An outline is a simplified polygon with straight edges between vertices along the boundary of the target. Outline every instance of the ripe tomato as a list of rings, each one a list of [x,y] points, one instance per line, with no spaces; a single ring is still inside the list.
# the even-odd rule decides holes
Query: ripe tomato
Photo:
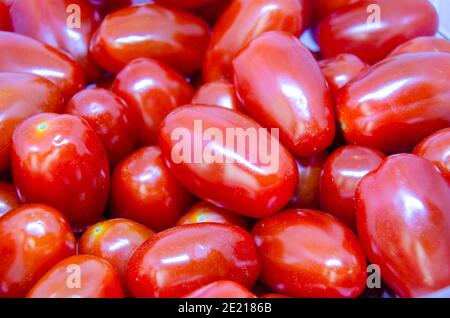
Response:
[[[184,298],[256,298],[256,296],[249,291],[244,287],[236,282],[230,281],[218,281],[209,284],[198,289],[184,296]]]
[[[330,14],[350,4],[351,4],[362,1],[363,0],[312,0],[314,16],[314,20],[318,22],[319,22]]]
[[[246,288],[250,288],[255,282],[258,276],[260,268],[259,261],[253,239],[247,232],[236,226],[214,223],[199,223],[179,226],[157,234],[140,246],[131,256],[128,267],[128,286],[135,297],[180,297],[210,283],[220,280],[230,280],[240,284]]]
[[[79,242],[78,249],[78,254],[86,254],[98,256],[108,261],[119,275],[124,288],[127,286],[126,277],[128,261],[134,250],[155,233],[141,224],[125,219],[111,219],[106,221],[98,223],[92,226],[84,233]]]
[[[65,259],[58,263],[43,276],[30,291],[27,296],[29,298],[120,298],[124,297],[119,277],[110,263],[103,259],[92,255],[77,255]]]
[[[115,169],[113,173],[111,187],[111,212],[114,217],[120,217],[130,219],[145,225],[154,230],[158,231],[166,229],[175,225],[180,216],[188,209],[192,202],[192,196],[180,185],[166,165],[161,154],[160,148],[155,146],[142,148],[132,154],[121,162]]]
[[[6,73],[0,73],[0,94],[1,98],[0,103],[0,172],[8,171],[10,167],[10,163],[12,136],[14,130],[21,122],[34,115],[43,112],[62,112],[64,107],[64,99],[59,90],[53,83],[46,79],[37,75],[21,73]]]
[[[0,31],[8,31],[11,29],[10,22],[9,11],[8,7],[4,2],[0,1]]]
[[[222,223],[235,225],[246,229],[248,228],[248,224],[245,218],[239,215],[216,206],[207,202],[202,201],[197,203],[188,210],[185,215],[180,218],[177,224],[180,225],[196,223]]]
[[[363,176],[377,168],[382,162],[385,157],[382,153],[375,149],[361,146],[353,146],[349,145],[341,148],[332,153],[325,163],[320,181],[320,202],[321,209],[328,212],[336,217],[352,229],[356,230],[355,203],[355,192],[359,182]]]
[[[378,169],[366,175],[359,184],[356,194],[357,220],[358,233],[367,256],[371,262],[380,266],[382,278],[396,293],[403,297],[416,297],[425,295],[450,285],[450,214],[450,185],[443,176],[438,173],[433,165],[429,161],[411,154],[399,154],[387,158]]]
[[[65,110],[67,114],[75,115],[84,118],[94,130],[101,141],[107,153],[111,167],[113,167],[121,160],[131,153],[134,149],[137,142],[138,133],[136,120],[132,109],[113,93],[103,89],[96,88],[94,89],[85,89],[76,94],[68,103]]]
[[[221,81],[209,82],[200,87],[196,93],[192,100],[192,104],[215,105],[242,112],[244,112],[244,108],[239,100],[236,95],[234,85],[227,81]]]
[[[303,1],[299,0],[235,0],[228,7],[215,26],[212,33],[211,40],[205,59],[203,67],[203,79],[206,82],[229,78],[230,76],[232,59],[236,56],[238,52],[259,35],[267,31],[276,30],[284,31],[294,35],[299,36],[304,26],[303,15],[305,8]]]
[[[382,61],[371,68],[362,75],[341,89],[337,98],[338,116],[345,138],[350,144],[356,144],[376,148],[386,153],[391,153],[411,150],[414,146],[424,138],[434,132],[450,125],[450,60],[450,54],[442,53],[418,53],[402,55]]]
[[[0,181],[0,217],[13,209],[18,208],[21,204],[21,202],[18,196],[14,185],[6,182]]]
[[[137,117],[139,130],[139,144],[142,146],[152,145],[157,143],[158,128],[164,118],[174,109],[179,106],[189,103],[194,93],[192,87],[186,82],[184,78],[169,67],[154,60],[148,59],[137,59],[128,64],[117,76],[113,84],[113,91],[125,101],[134,111]]]
[[[160,136],[160,145],[165,159],[178,181],[194,194],[206,201],[234,212],[251,217],[262,217],[273,214],[285,205],[293,194],[298,178],[298,174],[294,160],[285,148],[279,144],[277,140],[253,120],[245,115],[224,108],[213,106],[196,106],[188,105],[177,109],[170,114],[161,125]]]
[[[153,58],[167,64],[183,74],[192,74],[200,68],[209,40],[208,26],[203,20],[191,14],[153,4],[138,6],[132,6],[116,11],[105,18],[91,40],[91,52],[97,63],[110,72],[117,73],[129,62],[139,57]]]
[[[323,151],[330,145],[333,139],[335,128],[332,103],[326,81],[323,76],[317,63],[307,48],[295,37],[282,32],[266,32],[250,43],[233,61],[234,81],[238,95],[241,99],[246,110],[250,114],[262,125],[269,128],[274,127],[279,128],[281,142],[292,152],[300,156],[309,156]]]
[[[0,253],[1,257],[0,268],[0,297],[24,297],[33,285],[55,264],[61,260],[75,253],[76,240],[65,217],[58,211],[48,206],[32,204],[19,207],[0,217]]]
[[[390,53],[389,57],[395,56],[408,53],[429,52],[439,52],[450,53],[450,41],[432,36],[424,36],[422,37],[418,37],[410,40],[400,45]]]
[[[424,139],[423,141],[416,146],[414,150],[414,154],[422,157],[434,163],[440,170],[447,179],[450,180],[450,128],[446,128],[438,131]]]
[[[162,5],[174,6],[175,7],[186,10],[189,9],[193,9],[211,5],[224,0],[188,0],[190,1],[182,0],[156,0],[156,3]]]
[[[434,35],[438,29],[438,15],[430,1],[426,0],[364,0],[345,7],[322,20],[317,29],[317,40],[324,58],[332,57],[342,53],[351,53],[370,64],[380,61],[399,45],[411,39],[419,36]]]
[[[289,298],[291,297],[280,294],[274,293],[268,293],[270,294],[266,294],[260,297],[261,298]]]
[[[13,0],[9,10],[11,20],[12,28],[14,32],[28,36],[54,47],[65,51],[71,55],[78,64],[82,66],[88,79],[93,81],[99,78],[100,72],[89,53],[89,41],[94,31],[97,27],[100,21],[100,17],[97,11],[89,4],[82,0],[53,0],[49,1],[23,0]],[[75,11],[70,11],[73,7]]]
[[[59,50],[25,36],[14,33],[6,32],[0,32],[0,50],[3,54],[0,54],[0,72],[8,72],[31,73],[45,77],[56,85],[62,92],[67,101],[80,89],[84,86],[84,75],[80,66]]]
[[[16,128],[13,135],[12,160],[12,170],[15,184],[22,201],[29,203],[44,203],[59,209],[69,220],[74,227],[89,225],[97,221],[103,213],[109,192],[109,166],[105,150],[95,133],[85,121],[78,117],[70,115],[60,115],[49,113],[45,113],[31,117]]]
[[[332,216],[321,211],[293,209],[278,214],[259,221],[255,226],[252,232],[256,243],[261,262],[261,273],[260,280],[275,291],[293,297],[356,297],[364,290],[366,281],[366,262],[357,238],[349,229]]]

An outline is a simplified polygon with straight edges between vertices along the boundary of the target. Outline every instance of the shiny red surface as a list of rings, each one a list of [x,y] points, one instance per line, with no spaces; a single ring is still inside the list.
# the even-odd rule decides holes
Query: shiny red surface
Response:
[[[114,217],[118,217],[127,218],[148,226],[152,230],[159,231],[174,226],[183,213],[189,208],[192,202],[192,196],[180,185],[166,165],[162,156],[160,148],[152,145],[151,147],[141,148],[122,161],[115,169],[112,176],[111,193],[111,212]]]
[[[35,203],[45,203],[58,209],[67,216],[72,226],[83,226],[91,224],[97,221],[103,213],[109,193],[109,166],[105,150],[95,132],[85,121],[78,117],[70,115],[61,115],[49,113],[36,115],[22,123],[14,132],[13,136],[12,159],[12,167],[14,182],[18,190],[19,195],[24,202]]]
[[[199,18],[188,13],[152,4],[129,7],[116,11],[105,18],[91,39],[91,52],[96,62],[105,69],[116,74],[128,63],[134,59],[143,57],[156,59],[169,65],[183,74],[191,74],[200,68],[209,40],[209,33],[207,24]]]
[[[256,39],[233,60],[234,81],[238,95],[248,113],[265,127],[275,127],[280,129],[280,140],[290,151],[300,156],[309,156],[323,151],[331,144],[335,129],[332,103],[326,82],[315,59],[306,47],[295,37],[282,32],[267,32]]]
[[[137,124],[133,110],[116,95],[109,91],[97,88],[95,89],[86,89],[79,92],[70,100],[65,109],[65,113],[81,117],[87,121],[94,130],[101,141],[107,153],[111,167],[114,166],[133,151],[137,142],[138,134]]]
[[[229,225],[213,223],[202,223],[179,226],[155,235],[138,248],[132,256],[129,262],[128,273],[128,286],[135,297],[180,297],[210,283],[221,280],[230,280],[249,288],[254,284],[259,274],[260,266],[253,239],[250,234],[238,227]]]
[[[376,148],[386,153],[409,151],[424,138],[437,130],[448,127],[450,122],[450,54],[440,53],[419,53],[415,54],[406,54],[382,61],[371,68],[358,78],[342,88],[337,99],[338,116],[345,138],[349,144],[356,144]]]
[[[65,54],[54,48],[25,36],[9,32],[0,32],[0,50],[3,54],[0,54],[0,72],[9,72],[32,73],[46,78],[55,84],[62,92],[67,101],[71,96],[81,89],[84,84],[84,75],[80,66],[79,66]]]
[[[352,229],[356,229],[355,202],[355,192],[358,185],[363,176],[379,167],[385,157],[382,153],[375,149],[361,146],[353,146],[349,145],[340,148],[330,155],[324,165],[320,181],[320,203],[321,209],[328,212],[336,217]]]
[[[274,291],[293,297],[356,297],[364,290],[366,282],[366,261],[358,240],[351,230],[331,216],[321,211],[292,209],[259,221],[252,230],[261,262],[261,274],[259,279]]]
[[[227,81],[221,80],[207,83],[201,86],[197,91],[193,98],[191,103],[194,104],[215,105],[242,112],[244,112],[244,108],[236,95],[235,89],[233,84]]]
[[[170,169],[181,184],[194,194],[204,200],[245,216],[256,217],[263,217],[273,214],[285,205],[293,194],[297,181],[298,174],[294,160],[285,148],[281,146],[275,138],[261,134],[260,126],[252,119],[239,113],[224,108],[212,106],[194,106],[190,105],[179,108],[171,113],[162,124],[160,132],[160,144],[163,155]],[[243,147],[243,152],[223,141],[205,138],[202,133],[209,128],[213,128],[225,137],[227,128],[241,128],[243,132],[250,130],[261,136],[256,144],[251,147]],[[271,144],[280,151],[267,152],[272,159],[265,163],[256,154],[262,145]],[[216,149],[217,154],[223,155],[222,160],[206,163],[204,156],[208,149]],[[180,147],[184,144],[190,145],[191,151],[186,150],[188,157],[183,156]],[[199,163],[195,163],[196,155],[200,151]],[[200,130],[196,129],[196,123],[202,126]],[[177,136],[181,128],[183,137]]]
[[[348,5],[362,1],[363,0],[311,0],[312,6],[313,4],[314,19],[318,22],[332,13]]]
[[[303,16],[305,7],[302,0],[235,0],[230,4],[217,23],[212,31],[211,40],[206,55],[203,67],[203,77],[206,82],[229,78],[231,74],[231,63],[237,53],[259,35],[267,31],[278,30],[287,32],[299,37],[304,26]]]
[[[380,266],[383,280],[397,293],[403,297],[414,297],[423,296],[443,288],[450,284],[450,269],[448,265],[450,260],[450,185],[443,176],[438,173],[432,163],[415,155],[407,154],[399,154],[387,158],[377,170],[366,175],[359,184],[356,194],[357,220],[358,234],[367,256],[371,262]]]
[[[397,56],[398,55],[410,53],[433,52],[439,52],[450,53],[450,41],[448,40],[431,36],[424,36],[422,37],[418,37],[410,40],[400,45],[390,53],[389,57]]]
[[[52,83],[46,79],[33,74],[2,72],[0,75],[0,94],[1,98],[0,103],[0,172],[4,172],[10,170],[10,163],[12,136],[15,128],[22,122],[33,115],[44,112],[62,112],[64,105],[64,99],[58,88]]]
[[[24,297],[34,284],[55,264],[66,257],[75,254],[76,242],[66,218],[58,211],[48,206],[32,204],[17,208],[0,217],[0,253],[1,257],[0,268],[0,297]]]
[[[14,185],[6,182],[0,181],[0,217],[5,214],[21,205],[21,202],[18,196]]]
[[[380,61],[399,45],[415,37],[433,35],[438,31],[438,15],[430,1],[426,0],[364,0],[343,8],[323,19],[317,29],[317,39],[322,55],[326,58],[335,56],[341,53],[351,53],[370,64]],[[378,11],[380,19],[378,23],[375,18]]]
[[[0,31],[9,31],[11,27],[10,22],[9,13],[8,8],[6,4],[0,1]]]
[[[183,297],[188,298],[256,298],[256,296],[250,292],[244,287],[237,283],[232,281],[218,281],[202,287],[190,293]]]
[[[65,259],[57,264],[40,279],[27,295],[28,298],[123,298],[123,292],[118,275],[110,263],[103,259],[95,256],[87,255],[77,255]],[[79,278],[75,278],[77,274],[79,274]]]
[[[138,121],[139,137],[139,144],[142,146],[156,144],[158,131],[159,126],[164,118],[174,109],[179,106],[189,103],[194,93],[193,89],[185,80],[182,76],[169,67],[154,60],[148,59],[137,59],[128,64],[117,76],[113,84],[113,91],[124,100],[135,113]]]

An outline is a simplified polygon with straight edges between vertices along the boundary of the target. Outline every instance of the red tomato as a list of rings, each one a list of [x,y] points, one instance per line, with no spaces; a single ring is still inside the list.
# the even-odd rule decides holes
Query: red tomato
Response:
[[[246,219],[241,216],[211,204],[203,201],[199,202],[190,208],[184,216],[180,218],[177,224],[180,225],[196,223],[222,223],[235,225],[247,229],[248,225]]]
[[[249,291],[244,287],[236,282],[230,281],[218,281],[209,284],[198,289],[183,297],[186,298],[256,298],[256,296]]]
[[[155,235],[138,248],[131,256],[128,267],[128,286],[135,297],[180,297],[210,283],[220,280],[230,280],[240,284],[246,288],[250,288],[255,282],[259,274],[260,266],[253,238],[244,230],[236,226],[214,223],[200,223],[175,227]]]
[[[322,20],[317,29],[317,39],[322,53],[325,58],[333,57],[341,53],[350,53],[355,55],[370,64],[380,61],[399,45],[411,39],[419,36],[434,35],[438,29],[438,16],[432,4],[427,0],[364,0],[345,7]]]
[[[321,20],[330,14],[350,4],[351,4],[362,1],[363,0],[312,0],[313,5],[314,19],[315,21],[319,21]]]
[[[268,293],[270,294],[266,294],[260,297],[261,298],[289,298],[291,297],[280,294],[272,293]]]
[[[97,221],[104,211],[109,191],[109,166],[105,150],[95,133],[85,121],[75,116],[46,113],[33,116],[17,127],[13,134],[12,163],[13,176],[19,195],[24,202],[35,203],[45,203],[58,209],[66,215],[73,226],[77,227],[87,225]]]
[[[345,138],[351,144],[357,144],[376,148],[386,153],[409,151],[421,140],[432,133],[450,125],[450,60],[450,54],[442,53],[418,53],[403,55],[382,61],[340,90],[337,100],[338,115]]]
[[[191,14],[151,4],[146,5],[128,7],[108,15],[103,21],[93,37],[91,43],[91,51],[97,63],[108,71],[118,73],[128,62],[141,57],[154,58],[169,65],[183,74],[191,74],[200,68],[209,40],[208,26],[203,20]]]
[[[154,1],[158,4],[163,5],[173,6],[182,9],[186,10],[187,9],[193,9],[211,5],[222,1],[224,0],[188,0],[190,1],[182,0],[158,0]]]
[[[36,114],[43,112],[62,112],[64,107],[64,99],[59,90],[53,83],[42,77],[33,74],[17,73],[0,73],[0,94],[1,98],[0,103],[0,172],[8,171],[10,167],[10,163],[12,136],[14,129],[22,122],[26,119]]]
[[[382,153],[375,149],[361,146],[353,146],[349,145],[338,149],[328,158],[324,166],[320,181],[320,202],[321,209],[328,212],[336,217],[352,229],[356,229],[355,204],[355,192],[359,182],[363,176],[379,167],[385,157]]]
[[[160,145],[165,159],[178,181],[190,191],[204,200],[234,212],[251,217],[263,217],[273,214],[285,205],[292,195],[298,179],[295,161],[285,148],[279,144],[276,139],[249,117],[224,108],[213,106],[195,106],[189,105],[177,109],[170,114],[161,125],[160,136]]]
[[[106,221],[98,223],[92,226],[84,233],[79,242],[78,249],[78,254],[88,254],[100,257],[108,261],[114,268],[120,277],[123,287],[126,287],[126,275],[128,262],[131,255],[139,246],[155,233],[141,224],[125,219],[111,219]]]
[[[217,23],[213,30],[209,47],[205,59],[203,67],[203,79],[208,82],[230,77],[232,59],[236,56],[238,52],[259,35],[265,32],[273,30],[285,31],[299,37],[304,26],[303,16],[302,18],[304,8],[303,1],[299,0],[234,0],[223,14]]]
[[[61,91],[67,100],[80,89],[84,84],[84,76],[81,67],[79,66],[66,55],[58,50],[35,40],[22,35],[8,32],[0,32],[0,67],[0,72],[9,72],[32,73],[46,78],[55,84]]]
[[[146,59],[137,59],[128,64],[117,76],[113,85],[113,91],[124,100],[136,112],[139,122],[139,144],[142,146],[157,144],[158,128],[164,118],[174,109],[179,106],[189,103],[194,93],[192,87],[186,82],[184,78],[169,67],[154,60]]]
[[[366,175],[359,184],[356,194],[357,222],[358,233],[366,253],[371,262],[380,266],[383,280],[396,292],[403,297],[416,297],[425,295],[450,285],[450,214],[450,185],[443,176],[439,174],[430,162],[414,155],[406,154],[401,154],[388,157],[378,169]]]
[[[256,243],[261,262],[261,273],[260,280],[275,291],[294,297],[356,297],[364,290],[366,282],[366,262],[357,238],[349,229],[332,216],[321,211],[293,209],[259,221],[255,226],[252,232]]]
[[[212,26],[215,25],[218,20],[222,15],[227,8],[231,4],[232,0],[219,0],[209,5],[201,7],[196,8],[192,10],[193,13],[201,17],[206,21]],[[187,1],[182,1],[185,2]]]
[[[450,53],[450,41],[432,36],[424,36],[422,37],[418,37],[408,41],[400,45],[390,53],[389,57],[395,56],[408,53],[429,52],[439,52]]]
[[[0,217],[0,253],[1,257],[0,268],[0,297],[23,297],[38,280],[55,264],[66,257],[74,254],[76,243],[75,238],[65,217],[58,211],[48,206],[32,204],[17,208]]]
[[[7,5],[4,2],[0,1],[0,31],[9,31],[11,27],[10,25],[10,21],[9,12]]]
[[[440,170],[446,178],[450,180],[450,128],[446,128],[438,131],[426,138],[420,143],[416,146],[414,150],[414,154],[422,157],[434,163]]]
[[[192,104],[215,105],[238,111],[244,112],[244,108],[239,100],[236,95],[234,85],[227,81],[216,81],[205,84],[199,88],[192,100]]]
[[[13,0],[9,10],[10,14],[13,31],[33,38],[54,47],[68,52],[78,64],[82,66],[88,79],[92,82],[100,77],[100,71],[89,54],[89,41],[100,20],[100,16],[91,5],[82,0]]]
[[[111,92],[103,89],[85,89],[75,95],[69,102],[66,107],[65,113],[84,118],[95,131],[100,139],[108,155],[109,159],[110,165],[114,166],[133,151],[137,142],[138,132],[134,116],[133,110],[127,105],[117,96]]]
[[[175,225],[180,216],[188,209],[192,202],[192,196],[180,185],[166,165],[162,157],[160,148],[155,146],[140,149],[122,161],[115,169],[112,177],[111,204],[112,215],[115,217],[121,217],[130,219],[145,225],[154,230],[158,231],[166,229]]]
[[[338,92],[342,87],[362,73],[364,71],[368,69],[368,65],[364,62],[360,60],[357,56],[350,54],[340,54],[335,57],[319,61],[319,65],[324,76],[328,83],[332,96],[336,97]]]
[[[103,259],[95,256],[87,255],[77,255],[65,259],[60,262],[44,275],[30,291],[27,296],[29,298],[121,298],[124,296],[118,275],[110,263]]]
[[[12,184],[0,181],[0,217],[13,209],[14,209],[20,206],[21,204],[20,200],[16,192],[15,186]]]
[[[326,152],[309,157],[303,158],[297,158],[297,163],[299,178],[297,185],[297,188],[288,206],[292,208],[320,209],[320,178],[324,164],[328,155]]]
[[[275,127],[280,129],[280,138],[282,143],[292,152],[300,156],[309,156],[324,151],[331,143],[334,136],[335,127],[333,113],[333,108],[327,84],[315,59],[306,47],[295,37],[282,32],[273,31],[263,34],[256,39],[234,59],[233,63],[235,84],[238,95],[241,99],[246,110],[250,114],[261,124],[266,127]]]

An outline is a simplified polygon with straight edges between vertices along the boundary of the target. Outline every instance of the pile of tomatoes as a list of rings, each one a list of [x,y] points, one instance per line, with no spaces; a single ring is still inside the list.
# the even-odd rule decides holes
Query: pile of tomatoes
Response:
[[[0,297],[250,297],[356,297],[374,294],[407,297],[449,295],[450,277],[450,42],[437,36],[439,15],[428,0],[8,0],[0,0]],[[256,144],[244,141],[239,150],[197,131],[198,123],[217,136],[231,131],[263,131]],[[252,154],[260,154],[265,143],[277,150],[275,168],[259,157],[252,161]],[[198,152],[221,154],[227,160],[179,160]],[[320,51],[314,53],[299,39],[306,30],[313,33]],[[179,137],[187,134],[190,148],[179,152]]]

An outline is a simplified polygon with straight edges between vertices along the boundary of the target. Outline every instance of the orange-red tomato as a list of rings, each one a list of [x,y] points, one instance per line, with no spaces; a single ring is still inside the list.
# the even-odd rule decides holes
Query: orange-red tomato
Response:
[[[191,104],[215,105],[238,111],[244,112],[244,108],[236,95],[235,89],[233,84],[227,81],[221,80],[207,83],[203,85],[198,89],[192,100]]]
[[[186,298],[256,298],[256,296],[249,291],[244,287],[236,282],[230,281],[217,281],[202,287],[184,296]]]
[[[13,209],[18,208],[21,204],[21,202],[18,196],[14,185],[6,182],[0,181],[0,217]]]

